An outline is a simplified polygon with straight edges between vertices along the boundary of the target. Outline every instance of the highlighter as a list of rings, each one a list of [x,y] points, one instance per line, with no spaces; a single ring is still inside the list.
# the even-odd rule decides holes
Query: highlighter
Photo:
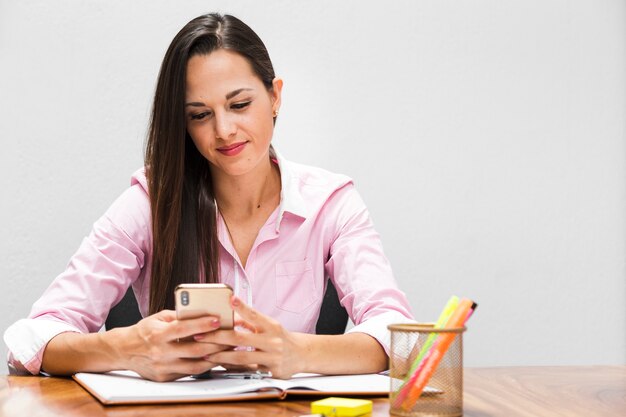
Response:
[[[412,384],[409,385],[409,391],[402,403],[402,408],[405,410],[412,408],[424,389],[428,381],[434,372],[456,335],[455,333],[441,333],[437,338],[436,342],[429,351],[424,361],[423,367],[420,367]],[[468,318],[472,307],[475,307],[475,303],[471,300],[465,298],[460,301],[458,306],[446,325],[445,328],[453,328],[462,327]]]
[[[442,312],[439,317],[434,327],[435,329],[442,328],[446,326],[447,322],[457,307],[459,302],[459,298],[453,295],[448,301]],[[422,347],[411,368],[408,373],[408,375],[412,375],[426,353],[430,348],[436,339],[437,333],[431,333]]]
[[[426,341],[420,350],[418,355],[413,362],[411,367],[403,383],[398,390],[397,394],[394,399],[394,401],[398,407],[404,400],[409,391],[409,389],[414,383],[419,372],[420,365],[423,365],[422,361],[429,350],[435,341],[437,334],[435,333],[430,333]],[[459,299],[455,294],[449,299],[441,313],[434,327],[435,329],[445,327],[448,321],[458,305]]]

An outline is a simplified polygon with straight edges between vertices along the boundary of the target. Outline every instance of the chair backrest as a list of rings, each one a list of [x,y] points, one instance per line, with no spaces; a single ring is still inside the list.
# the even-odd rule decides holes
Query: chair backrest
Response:
[[[320,314],[316,326],[316,333],[329,335],[344,334],[348,319],[348,315],[345,309],[340,304],[336,290],[331,281],[329,279],[320,310]],[[135,296],[131,288],[129,288],[122,300],[116,306],[111,309],[105,323],[106,330],[108,330],[118,327],[126,327],[135,324],[142,319]]]

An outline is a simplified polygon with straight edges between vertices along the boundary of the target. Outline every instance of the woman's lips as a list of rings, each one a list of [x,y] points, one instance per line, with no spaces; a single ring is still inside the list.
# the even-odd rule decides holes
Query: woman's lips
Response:
[[[217,148],[217,151],[227,156],[234,156],[238,154],[244,150],[245,146],[248,142],[244,141],[245,142],[238,142],[228,146]]]

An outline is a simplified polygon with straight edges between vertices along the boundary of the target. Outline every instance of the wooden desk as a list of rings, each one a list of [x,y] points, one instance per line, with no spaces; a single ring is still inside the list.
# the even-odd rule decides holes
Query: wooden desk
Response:
[[[626,416],[626,366],[591,366],[587,367],[529,367],[465,368],[464,415],[470,417],[504,416],[508,417],[525,416],[604,416],[621,417]],[[296,416],[309,413],[310,398],[299,398],[288,401],[265,401],[213,404],[168,405],[162,406],[103,406],[71,379],[57,378],[0,376],[0,416],[12,417],[85,416],[91,417],[186,416]],[[375,398],[373,416],[388,416],[389,406],[386,398]]]

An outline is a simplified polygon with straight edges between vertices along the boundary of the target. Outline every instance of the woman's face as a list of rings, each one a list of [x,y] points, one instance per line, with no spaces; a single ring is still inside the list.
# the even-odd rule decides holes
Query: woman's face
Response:
[[[210,162],[211,168],[229,176],[237,176],[252,172],[266,160],[273,131],[273,115],[280,105],[280,99],[282,80],[275,78],[271,92],[267,90],[246,59],[234,52],[221,49],[206,55],[196,55],[188,60],[186,76],[186,94],[185,109],[187,130],[200,153]]]

